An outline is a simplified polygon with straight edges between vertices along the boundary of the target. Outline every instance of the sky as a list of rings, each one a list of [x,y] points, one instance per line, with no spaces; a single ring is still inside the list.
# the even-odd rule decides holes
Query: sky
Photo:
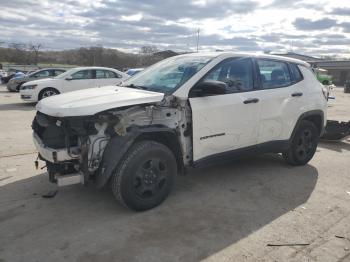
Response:
[[[152,45],[161,50],[169,49],[183,52],[196,50],[197,33],[199,28],[199,51],[212,51],[216,50],[250,52],[262,52],[271,51],[275,53],[293,52],[316,56],[337,56],[350,58],[350,0],[193,0],[39,0],[0,0],[0,42],[4,46],[13,42],[42,44],[44,49],[53,50],[59,50],[100,45],[109,48],[115,48],[130,52],[138,52],[140,47]]]

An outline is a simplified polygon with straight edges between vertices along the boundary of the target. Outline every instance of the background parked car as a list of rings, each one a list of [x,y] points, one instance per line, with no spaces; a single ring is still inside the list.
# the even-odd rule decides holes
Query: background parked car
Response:
[[[6,77],[7,76],[7,72],[4,70],[0,69],[0,77]]]
[[[5,77],[7,77],[7,72],[4,70],[0,69],[0,84],[3,82],[2,78]]]
[[[318,81],[324,85],[332,85],[332,76],[328,75],[327,73],[328,71],[324,69],[320,68],[317,68],[315,74],[316,72],[316,76],[318,80]]]
[[[17,73],[11,72],[13,73],[9,73],[6,77],[2,77],[2,82],[4,83],[8,83],[11,78],[12,80],[12,78],[25,75],[23,72],[15,72]]]
[[[53,78],[30,81],[23,84],[20,88],[21,98],[27,101],[35,102],[47,97],[58,94],[68,92],[84,89],[95,87],[100,87],[114,85],[118,84],[130,77],[130,76],[118,70],[104,67],[80,67],[71,69]]]
[[[7,84],[7,89],[10,91],[19,91],[20,86],[26,82],[34,80],[52,77],[54,77],[66,71],[65,69],[57,68],[46,68],[48,69],[43,69],[27,74],[16,77],[11,78]]]

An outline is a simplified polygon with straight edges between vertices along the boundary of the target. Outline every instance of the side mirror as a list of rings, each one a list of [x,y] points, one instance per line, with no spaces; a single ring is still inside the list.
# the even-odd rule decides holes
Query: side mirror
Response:
[[[216,95],[226,94],[227,92],[226,83],[219,81],[211,80],[207,80],[196,85],[190,92],[190,97],[202,97]]]
[[[64,79],[68,81],[70,81],[74,79],[70,76],[69,76]]]

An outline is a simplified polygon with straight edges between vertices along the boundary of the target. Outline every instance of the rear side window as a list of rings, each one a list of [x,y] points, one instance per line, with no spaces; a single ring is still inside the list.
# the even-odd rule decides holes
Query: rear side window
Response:
[[[260,75],[261,80],[263,89],[267,89],[284,87],[288,86],[292,84],[291,76],[288,68],[288,64],[284,62],[272,60],[259,59],[257,62],[259,67]]]
[[[293,78],[293,82],[296,83],[302,80],[303,80],[303,76],[297,64],[290,64],[291,73]]]
[[[114,72],[113,71],[105,70],[96,70],[96,77],[97,79],[106,78],[121,78],[121,76],[120,76]]]
[[[121,76],[116,73],[112,71],[106,71],[107,78],[121,78]]]

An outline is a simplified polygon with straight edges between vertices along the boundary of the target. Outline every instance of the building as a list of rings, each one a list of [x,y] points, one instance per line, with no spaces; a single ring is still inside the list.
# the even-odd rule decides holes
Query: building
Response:
[[[324,61],[320,61],[314,62],[316,61],[310,61],[309,63],[316,67],[325,69],[327,70],[327,74],[332,76],[332,80],[334,84],[340,86],[344,86],[345,82],[350,79],[350,60],[333,60],[335,61],[329,60],[322,60]]]
[[[316,57],[299,54],[292,52],[287,52],[289,53],[281,54],[275,54],[278,55],[293,58],[299,59],[307,62],[313,66],[314,67],[321,68],[327,70],[327,74],[332,76],[334,85],[343,86],[348,79],[350,82],[350,60],[331,60],[318,58]]]

